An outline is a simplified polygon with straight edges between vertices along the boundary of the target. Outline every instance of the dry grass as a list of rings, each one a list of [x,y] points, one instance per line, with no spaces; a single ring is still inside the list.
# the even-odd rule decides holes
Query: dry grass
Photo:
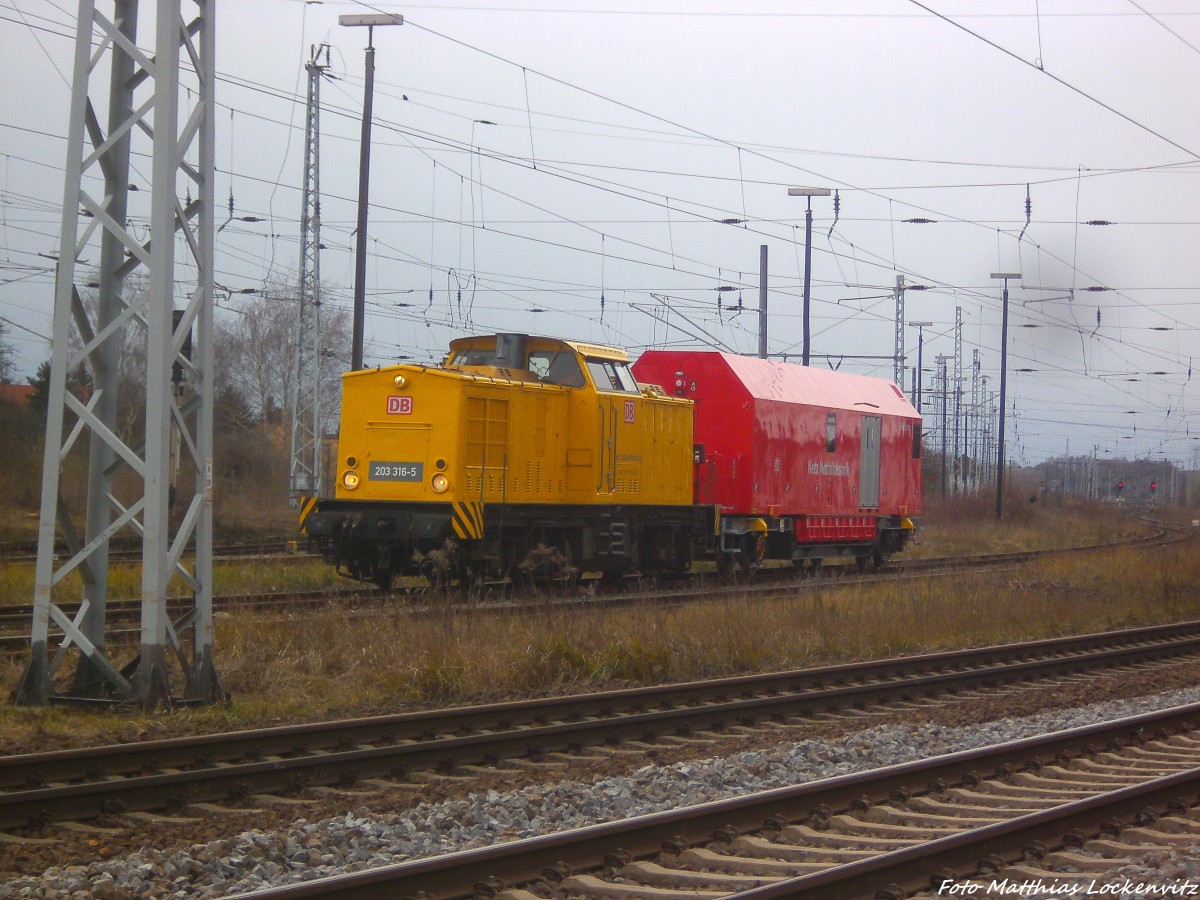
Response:
[[[306,557],[300,560],[220,563],[215,565],[213,575],[214,592],[219,595],[327,589],[339,587],[356,587],[357,583],[337,576],[332,569],[315,558]],[[33,598],[35,575],[33,565],[15,565],[0,568],[0,606],[29,604]],[[141,596],[141,566],[132,564],[114,564],[109,567],[108,597],[115,600],[134,599]],[[77,572],[72,572],[52,589],[55,602],[71,602],[79,599],[83,585]],[[178,577],[171,580],[169,596],[191,596],[184,581]]]
[[[14,747],[45,746],[156,736],[166,730],[210,730],[325,717],[779,669],[1100,630],[1200,617],[1200,559],[1195,540],[1163,549],[1116,549],[1049,559],[1004,572],[864,586],[821,584],[777,600],[735,594],[724,600],[672,608],[611,611],[542,609],[520,616],[473,608],[417,619],[399,610],[323,610],[282,621],[265,617],[217,615],[217,663],[223,687],[234,695],[231,704],[161,715],[68,713],[61,710],[0,709],[0,728]],[[1129,523],[1097,525],[1101,517],[1092,509],[1058,511],[1044,519],[994,525],[973,520],[931,524],[922,534],[922,548],[937,556],[963,551],[975,541],[1021,544],[1048,528],[1067,545],[1139,528]],[[20,662],[0,665],[0,688],[10,691],[20,673]],[[292,571],[269,566],[252,577],[282,583]],[[937,547],[935,539],[940,533],[954,535],[955,549]]]
[[[1009,492],[1005,498],[1003,522],[995,523],[995,494],[947,501],[930,500],[925,517],[920,518],[917,539],[905,555],[918,558],[1006,552],[1091,545],[1145,532],[1145,526],[1112,506],[1060,495],[1048,495],[1030,503],[1029,494]]]

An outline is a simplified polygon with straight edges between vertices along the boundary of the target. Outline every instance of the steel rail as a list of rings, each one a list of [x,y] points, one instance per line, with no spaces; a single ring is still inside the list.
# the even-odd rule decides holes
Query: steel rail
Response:
[[[1033,845],[1056,846],[1070,832],[1096,835],[1123,817],[1146,817],[1150,810],[1161,816],[1185,795],[1193,795],[1200,786],[1200,766],[1029,814],[808,875],[785,879],[772,884],[731,894],[728,900],[858,900],[863,897],[904,896],[908,893],[962,880],[977,871],[979,861],[987,857],[1013,862]]]
[[[448,603],[457,610],[520,614],[531,610],[620,608],[635,605],[688,603],[726,594],[733,588],[747,594],[770,594],[783,589],[815,590],[830,585],[830,581],[799,574],[787,565],[758,570],[751,579],[736,576],[713,585],[714,573],[698,572],[644,579],[631,575],[630,580],[639,586],[633,593],[605,592],[585,601],[571,595],[539,597],[533,601],[463,602],[441,596],[435,603],[405,610],[410,615],[444,614]],[[1163,539],[1167,532],[1161,532],[1124,541],[1064,548],[897,561],[881,572],[852,574],[837,584],[845,585],[925,575],[942,575],[983,567],[1018,564],[1048,555],[1102,550],[1120,546],[1134,546]],[[367,602],[378,604],[388,603],[393,595],[373,588],[341,588],[323,590],[222,595],[213,598],[214,608],[287,609],[294,607]],[[0,634],[0,654],[15,654],[28,651],[28,635],[23,632],[32,614],[32,605],[0,605],[0,627],[21,626],[20,634]],[[113,623],[125,618],[135,622],[140,615],[140,600],[109,600],[108,616]],[[686,586],[645,591],[645,584],[670,583],[677,580]],[[167,604],[182,608],[191,602],[186,598],[169,598]],[[74,617],[79,604],[61,604],[64,614]],[[427,593],[427,588],[412,585],[405,593],[419,595]],[[825,573],[849,571],[845,565],[821,570]],[[306,559],[302,556],[287,559]]]
[[[724,729],[729,725],[788,719],[851,708],[949,695],[969,688],[992,687],[1200,651],[1200,622],[1070,638],[822,668],[607,692],[349,720],[0,758],[0,828],[8,829],[125,811],[181,807],[187,804],[356,781],[369,777],[403,778],[414,770],[452,771],[459,764],[487,764],[503,758],[541,758],[546,752],[578,752],[586,747]]]
[[[235,899],[290,900],[315,897],[373,900],[423,897],[429,900],[455,900],[476,895],[476,885],[485,884],[493,893],[502,886],[528,884],[549,872],[563,875],[603,866],[609,858],[634,859],[650,857],[666,847],[677,851],[690,845],[766,829],[774,831],[808,818],[813,809],[848,812],[857,804],[886,802],[894,793],[921,794],[932,784],[954,785],[976,783],[982,771],[998,773],[1040,767],[1045,757],[1088,755],[1100,744],[1138,744],[1150,734],[1188,731],[1200,727],[1200,703],[1129,718],[770,791],[470,850],[236,895]],[[741,893],[742,898],[783,897],[858,898],[876,895],[859,877],[839,894],[829,870],[805,878],[828,878],[809,893]],[[891,859],[913,866],[903,877],[928,879],[930,871],[914,849]],[[1149,788],[1156,803],[1164,791],[1178,798],[1178,787],[1189,783],[1184,775],[1160,779]],[[1122,790],[1115,792],[1123,810],[1151,802],[1151,795]],[[1025,817],[1024,825],[1036,824],[1046,829],[1036,833],[1058,838],[1048,812]],[[1086,814],[1105,817],[1102,800],[1085,801]],[[1021,834],[1009,822],[983,838]],[[898,876],[881,868],[871,874],[883,881],[882,890]],[[956,846],[948,837],[939,852]],[[773,891],[782,883],[754,890]],[[1015,837],[1022,847],[1029,842]]]
[[[153,756],[164,769],[186,764],[198,756],[219,762],[251,754],[281,754],[302,746],[318,749],[365,741],[459,733],[464,729],[511,729],[514,725],[577,720],[585,716],[604,717],[656,707],[675,708],[685,705],[723,703],[732,698],[767,697],[803,693],[816,700],[817,692],[856,686],[859,691],[884,682],[905,690],[925,686],[910,680],[934,674],[980,672],[992,678],[1029,671],[1012,665],[1033,660],[1089,665],[1087,654],[1115,650],[1192,653],[1200,628],[1198,621],[915,655],[869,661],[569,695],[266,728],[161,740],[0,757],[0,787],[28,784],[36,772],[46,781],[70,781],[104,768],[106,777],[144,768],[146,758]],[[1007,665],[1006,673],[993,667]]]
[[[283,540],[219,546],[213,549],[214,559],[221,561],[228,561],[265,556],[295,556],[289,552],[290,541]],[[7,546],[0,547],[0,560],[15,564],[25,563],[32,564],[36,561],[36,542],[25,544],[11,541]],[[110,551],[110,557],[116,561],[140,562],[142,557],[140,545],[132,542],[123,546],[119,546]],[[64,543],[55,548],[57,553],[67,554],[68,550]]]

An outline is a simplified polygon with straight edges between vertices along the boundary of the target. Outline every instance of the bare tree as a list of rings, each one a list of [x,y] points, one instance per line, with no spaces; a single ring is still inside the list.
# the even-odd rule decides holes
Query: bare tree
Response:
[[[217,393],[233,391],[244,399],[247,409],[257,422],[291,426],[295,350],[299,307],[295,290],[281,287],[267,290],[233,310],[237,314],[225,317],[217,325]],[[323,306],[321,312],[321,405],[323,426],[328,427],[336,420],[340,391],[340,376],[348,350],[349,335],[348,316],[344,310]]]
[[[15,350],[11,342],[9,326],[4,320],[0,320],[0,384],[10,384],[16,368]]]
[[[244,397],[251,412],[260,423],[278,424],[283,422],[292,388],[293,337],[298,304],[293,293],[281,289],[266,291],[234,308],[235,316],[226,318],[217,325],[217,357],[218,391],[224,384],[232,386]]]

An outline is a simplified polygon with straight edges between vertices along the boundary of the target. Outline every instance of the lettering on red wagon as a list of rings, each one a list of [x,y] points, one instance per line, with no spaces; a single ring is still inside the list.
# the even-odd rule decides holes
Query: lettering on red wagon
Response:
[[[840,477],[850,477],[850,464],[809,461],[807,464],[807,470],[809,475],[822,475]]]
[[[386,410],[388,415],[410,415],[413,410],[413,398],[410,396],[393,395],[387,397],[387,405]]]

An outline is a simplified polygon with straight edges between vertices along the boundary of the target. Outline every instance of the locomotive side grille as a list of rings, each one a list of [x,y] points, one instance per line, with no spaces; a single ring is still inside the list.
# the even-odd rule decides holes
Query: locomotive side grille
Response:
[[[466,404],[465,466],[468,493],[502,495],[504,490],[504,472],[507,466],[509,430],[509,405],[507,399],[484,397],[467,397]]]
[[[505,480],[502,472],[495,472],[490,469],[482,473],[468,471],[465,475],[465,495],[477,495],[481,492],[497,494],[505,490]],[[514,480],[511,486],[514,493],[519,490],[519,483]]]
[[[547,476],[543,469],[543,463],[540,459],[536,461],[526,460],[523,478],[515,472],[510,482],[510,489],[512,493],[509,499],[514,499],[518,496],[523,495],[527,497],[550,495],[554,492],[554,479]],[[562,479],[558,480],[558,490],[562,492]]]

